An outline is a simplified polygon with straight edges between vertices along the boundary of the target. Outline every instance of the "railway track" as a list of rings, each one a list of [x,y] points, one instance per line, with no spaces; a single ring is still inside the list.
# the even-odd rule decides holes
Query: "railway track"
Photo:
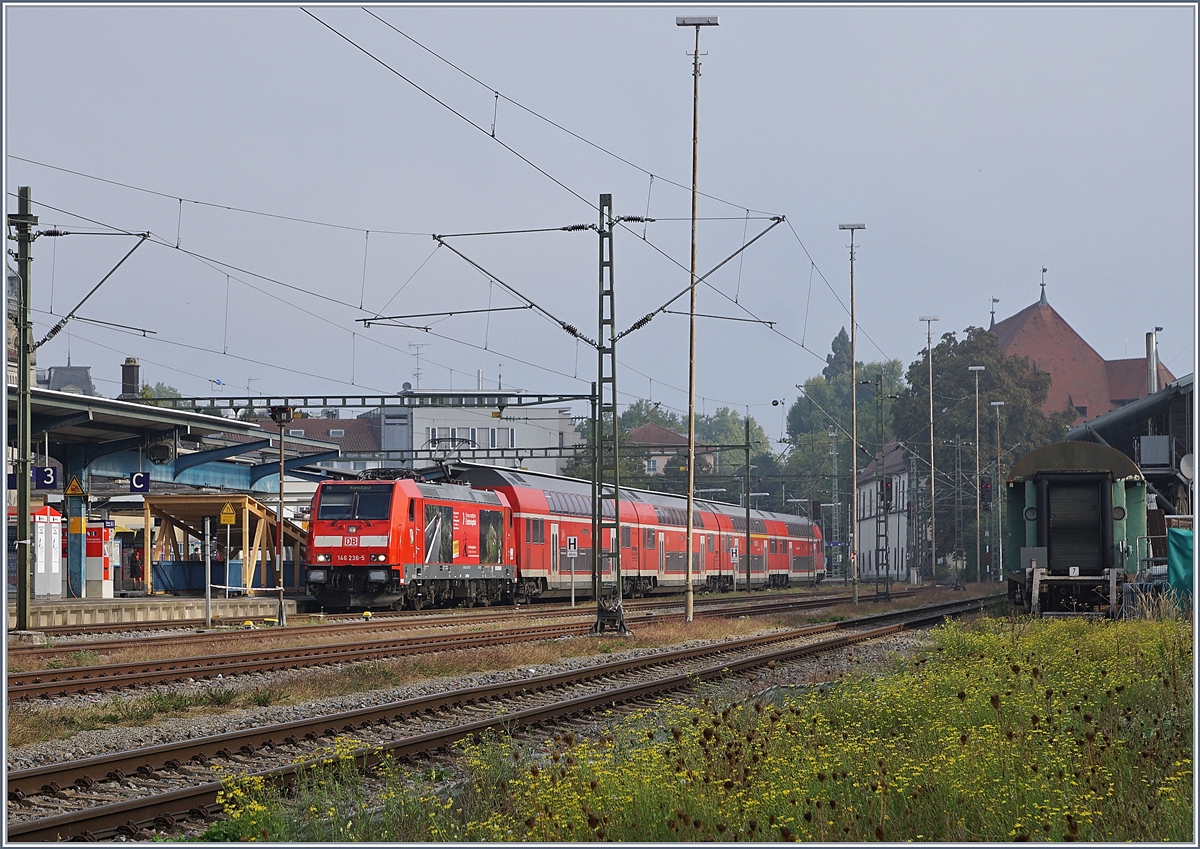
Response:
[[[219,770],[259,775],[284,784],[320,761],[320,749],[342,735],[355,735],[357,762],[367,767],[386,755],[405,760],[445,748],[457,740],[497,728],[504,731],[564,721],[593,711],[648,700],[691,689],[697,681],[708,681],[894,634],[904,628],[923,627],[1003,600],[996,596],[853,619],[768,635],[665,652],[526,679],[443,692],[369,708],[150,747],[9,773],[9,838],[13,840],[108,839],[123,834],[132,836],[148,828],[169,829],[184,818],[205,819],[218,815]]]
[[[411,613],[404,616],[342,618],[315,624],[294,625],[284,628],[252,629],[256,640],[269,640],[394,631],[400,629],[448,628],[481,625],[518,619],[559,619],[573,617],[594,620],[595,606],[540,605],[532,607]],[[23,666],[69,656],[82,650],[100,654],[129,649],[129,637],[110,640],[55,641],[42,644],[20,644],[7,646],[10,663],[16,659]],[[153,637],[155,643],[181,647],[192,645],[214,646],[223,643],[235,643],[249,639],[246,628],[220,630],[204,629],[202,621],[198,626],[178,629],[178,633],[158,634]],[[830,605],[850,601],[850,595],[839,593],[792,593],[755,595],[756,601],[814,600]],[[626,615],[634,618],[656,611],[682,607],[679,599],[629,601],[625,603]],[[727,605],[741,606],[749,602],[744,595],[711,598],[701,602],[700,609],[712,611]],[[920,591],[893,592],[893,598],[911,597]]]
[[[10,703],[30,698],[93,693],[122,688],[274,671],[340,663],[349,663],[445,650],[478,648],[501,642],[521,642],[587,635],[592,617],[576,617],[585,620],[503,629],[422,635],[396,634],[384,639],[294,646],[272,649],[261,647],[253,650],[118,663],[97,664],[62,668],[45,668],[8,674],[7,693]],[[830,599],[803,597],[718,606],[715,612],[727,617],[772,615],[828,607]],[[663,613],[654,608],[626,615],[631,627],[648,620],[656,623],[682,621],[683,612]],[[185,645],[182,640],[171,640],[173,649]],[[115,648],[128,648],[128,641],[117,641]],[[245,633],[224,636],[246,637]]]
[[[357,628],[428,622],[449,619],[459,622],[471,621],[478,622],[495,621],[516,616],[588,615],[594,612],[594,602],[587,600],[575,607],[559,602],[499,608],[405,611],[374,611],[367,620],[360,614],[319,614],[303,613],[293,614],[296,620],[320,619],[323,624],[293,625],[288,630],[323,628]],[[49,638],[68,640],[72,637],[108,633],[128,633],[142,630],[190,632],[206,626],[204,619],[182,619],[121,623],[102,623],[90,625],[41,628],[38,632]],[[682,597],[668,597],[657,599],[625,600],[626,610],[657,609],[682,605]],[[268,617],[228,617],[214,621],[214,627],[238,627],[249,621],[257,627],[275,621]],[[790,591],[766,591],[767,598],[778,595],[810,597],[847,598],[845,593],[818,593]],[[706,604],[741,603],[744,593],[712,597],[706,600]],[[893,590],[892,596],[910,595],[918,590]],[[11,648],[35,650],[41,647],[28,645]],[[763,597],[764,591],[754,591],[756,596]]]

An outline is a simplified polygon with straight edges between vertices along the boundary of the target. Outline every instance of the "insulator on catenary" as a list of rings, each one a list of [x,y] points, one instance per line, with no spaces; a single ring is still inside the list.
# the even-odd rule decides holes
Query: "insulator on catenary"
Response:
[[[561,327],[572,336],[578,337],[580,334],[577,328],[570,324],[565,322],[560,322]]]
[[[572,232],[592,229],[594,225],[586,224],[572,224],[574,225],[569,225],[562,228],[563,231]]]
[[[69,231],[61,230],[56,228],[52,228],[48,230],[40,231],[38,235],[43,236],[48,236],[53,237],[70,235]]]
[[[655,313],[650,313],[640,319],[631,326],[627,332],[627,333],[635,331],[643,327],[653,319]]]

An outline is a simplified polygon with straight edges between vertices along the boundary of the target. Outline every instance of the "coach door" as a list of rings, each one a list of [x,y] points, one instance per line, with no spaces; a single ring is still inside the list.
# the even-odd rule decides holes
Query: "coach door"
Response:
[[[559,526],[556,524],[551,524],[550,528],[551,570],[553,574],[557,574],[559,570]]]
[[[665,537],[665,533],[661,531],[657,531],[658,553],[658,569],[660,576],[660,581],[665,573],[666,554]]]

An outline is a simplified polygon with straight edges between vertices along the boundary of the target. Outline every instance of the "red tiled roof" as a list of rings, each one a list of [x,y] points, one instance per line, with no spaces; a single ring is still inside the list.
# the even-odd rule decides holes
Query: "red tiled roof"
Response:
[[[1076,408],[1084,408],[1087,412],[1077,417],[1076,423],[1107,413],[1123,403],[1146,395],[1145,359],[1106,361],[1048,304],[1038,301],[992,327],[1001,348],[1007,355],[1027,357],[1035,368],[1050,375],[1051,383],[1043,409],[1048,415]],[[1159,364],[1160,385],[1174,378]]]
[[[1145,357],[1107,361],[1108,380],[1110,399],[1117,407],[1147,395],[1147,370]],[[1175,379],[1169,370],[1160,362],[1158,366],[1158,385],[1160,389]]]
[[[633,429],[623,436],[625,442],[634,444],[657,445],[687,445],[687,437],[655,423],[647,423]]]
[[[364,419],[300,418],[284,425],[285,435],[296,430],[303,430],[305,438],[338,443],[343,450],[354,452],[380,451],[380,444],[369,421]],[[278,433],[278,427],[269,419],[257,419],[253,420],[259,422],[267,433]],[[330,436],[330,430],[339,429],[345,431],[343,436]]]

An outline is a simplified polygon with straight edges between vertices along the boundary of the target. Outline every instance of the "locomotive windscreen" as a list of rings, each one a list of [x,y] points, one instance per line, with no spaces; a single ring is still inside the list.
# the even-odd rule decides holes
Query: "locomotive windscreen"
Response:
[[[382,484],[347,484],[322,487],[317,514],[317,520],[387,520],[390,516],[390,510],[394,483]]]

